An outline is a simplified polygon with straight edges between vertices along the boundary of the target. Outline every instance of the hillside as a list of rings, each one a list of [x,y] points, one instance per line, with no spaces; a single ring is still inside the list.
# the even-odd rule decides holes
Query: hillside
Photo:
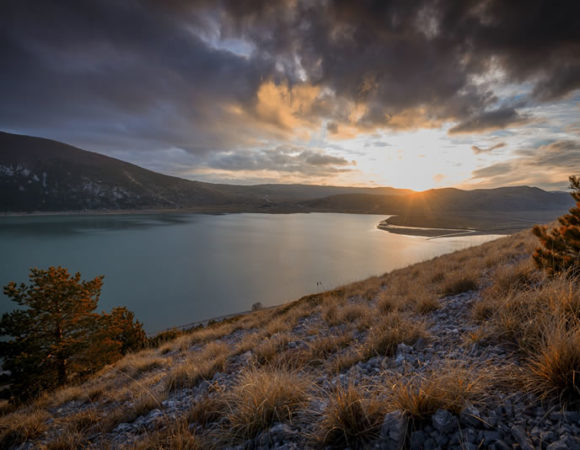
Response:
[[[50,140],[0,132],[0,212],[70,211],[175,210],[212,213],[217,212],[258,212],[281,213],[304,212],[335,212],[397,215],[389,220],[394,225],[460,228],[475,228],[485,231],[511,231],[526,228],[534,223],[551,221],[571,206],[570,196],[563,192],[547,192],[537,188],[519,187],[465,191],[457,189],[437,189],[421,192],[389,188],[369,188],[298,185],[260,185],[246,186],[204,183],[159,174],[119,160]]]
[[[32,405],[9,412],[0,418],[0,447],[13,448],[25,443],[24,448],[322,448],[438,448],[547,449],[580,448],[578,381],[575,376],[580,358],[580,329],[577,316],[580,305],[579,285],[563,279],[549,280],[533,266],[530,255],[537,242],[528,230],[517,234],[317,295],[308,296],[280,307],[253,312],[184,332],[168,332],[155,338],[155,347],[128,356],[85,382],[44,396]]]
[[[275,206],[297,210],[302,208],[292,203],[333,195],[356,192],[399,195],[408,191],[385,188],[371,189],[327,186],[285,185],[266,185],[244,186],[204,183],[160,174],[116,159],[51,140],[0,132],[0,211],[57,211],[149,209],[197,209],[203,212],[226,211],[250,211]]]

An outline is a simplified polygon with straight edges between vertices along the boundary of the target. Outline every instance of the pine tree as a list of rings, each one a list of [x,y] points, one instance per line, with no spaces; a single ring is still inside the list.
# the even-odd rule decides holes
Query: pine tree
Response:
[[[539,239],[542,247],[537,248],[533,256],[535,262],[538,267],[544,269],[551,276],[562,273],[566,273],[572,277],[576,277],[580,276],[580,177],[570,176],[570,184],[571,194],[576,202],[576,206],[570,209],[568,213],[558,218],[559,226],[549,230],[544,226],[535,226],[532,231]]]
[[[81,274],[70,275],[66,269],[61,267],[51,267],[47,270],[30,269],[30,285],[11,282],[4,288],[4,294],[26,309],[4,314],[0,322],[0,333],[13,338],[2,343],[3,369],[11,371],[11,390],[24,397],[37,394],[40,390],[53,388],[66,383],[72,373],[77,371],[75,357],[83,352],[89,340],[89,332],[97,318],[95,313],[102,283],[102,276],[89,281],[81,281]]]
[[[4,287],[4,294],[26,309],[20,309],[4,314],[0,320],[0,334],[10,338],[0,342],[0,355],[3,359],[3,369],[9,371],[9,388],[7,392],[16,403],[35,396],[42,391],[60,386],[75,378],[81,377],[117,360],[130,351],[142,348],[147,340],[141,324],[134,320],[134,314],[125,308],[114,308],[111,314],[98,314],[94,312],[97,307],[104,276],[99,276],[89,281],[82,281],[80,273],[72,275],[63,267],[51,267],[47,270],[31,269],[29,285],[12,282]]]

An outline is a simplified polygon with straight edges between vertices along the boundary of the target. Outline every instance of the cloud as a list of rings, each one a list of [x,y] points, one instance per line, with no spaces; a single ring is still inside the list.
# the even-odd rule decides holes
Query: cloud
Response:
[[[490,111],[487,111],[467,119],[449,130],[449,134],[481,133],[505,128],[516,125],[521,125],[529,121],[528,117],[520,115],[514,108],[502,108]]]
[[[504,163],[498,163],[473,171],[472,178],[476,179],[479,178],[488,178],[509,173],[512,169],[512,164],[508,162]]]
[[[540,146],[536,149],[529,151],[521,151],[521,153],[530,165],[549,168],[565,168],[572,172],[576,169],[580,168],[580,142],[576,141],[565,140],[563,141],[556,141]]]
[[[487,153],[489,153],[496,149],[505,147],[507,145],[503,142],[502,142],[487,148],[479,147],[475,145],[471,146],[472,151],[476,154]]]
[[[580,166],[580,141],[558,140],[530,148],[521,149],[515,153],[516,157],[506,162],[497,163],[472,171],[472,180],[483,186],[514,185],[523,185],[521,184],[551,186],[555,188],[566,189],[568,177]]]
[[[306,143],[314,130],[325,126],[331,138],[349,138],[381,128],[396,130],[437,127],[446,122],[458,123],[450,133],[474,133],[520,124],[527,119],[512,108],[498,108],[501,87],[491,82],[475,82],[498,70],[503,74],[501,84],[531,85],[526,102],[550,102],[567,96],[579,88],[580,40],[577,23],[580,2],[570,0],[555,6],[549,2],[506,2],[501,0],[356,2],[313,0],[196,1],[176,0],[169,1],[137,0],[129,2],[99,1],[94,2],[25,0],[3,4],[0,20],[0,129],[43,135],[90,148],[111,151],[130,148],[138,162],[139,152],[177,148],[197,157],[219,154],[302,140]]]
[[[315,150],[286,145],[277,147],[273,149],[254,151],[218,153],[208,161],[207,166],[217,169],[229,171],[241,171],[252,172],[263,171],[292,172],[307,176],[326,176],[349,171],[356,165],[356,161],[349,161],[344,158],[331,155],[320,150]]]

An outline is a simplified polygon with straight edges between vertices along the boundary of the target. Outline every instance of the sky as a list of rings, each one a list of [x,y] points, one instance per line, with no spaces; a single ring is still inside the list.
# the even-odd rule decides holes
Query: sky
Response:
[[[419,190],[452,186],[469,189],[526,184],[551,190],[567,188],[569,175],[580,174],[580,1],[490,0],[393,1],[299,0],[3,0],[0,9],[0,130],[50,138],[128,161],[159,172],[202,181],[239,184],[286,183],[399,187]]]

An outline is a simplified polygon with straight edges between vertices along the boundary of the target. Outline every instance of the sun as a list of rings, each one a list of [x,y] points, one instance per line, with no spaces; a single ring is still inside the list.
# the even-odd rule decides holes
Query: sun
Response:
[[[476,166],[476,161],[468,145],[451,143],[444,129],[432,129],[392,133],[385,133],[381,139],[389,144],[361,155],[357,161],[358,168],[367,180],[372,180],[373,184],[420,191],[431,189],[456,185],[468,178]],[[360,182],[365,183],[361,178]]]

